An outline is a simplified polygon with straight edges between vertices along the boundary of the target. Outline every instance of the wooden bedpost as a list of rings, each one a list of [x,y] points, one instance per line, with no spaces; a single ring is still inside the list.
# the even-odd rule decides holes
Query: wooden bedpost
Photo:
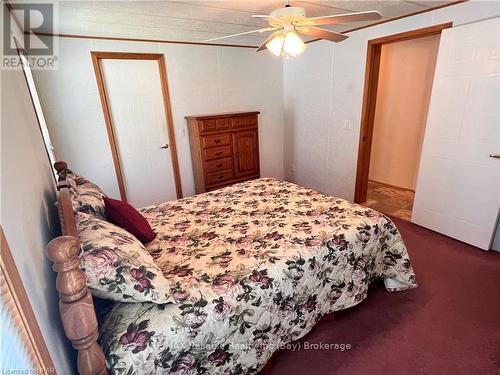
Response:
[[[54,239],[48,244],[48,257],[54,262],[53,269],[57,274],[56,287],[59,293],[60,299],[59,305],[62,322],[66,336],[71,340],[73,346],[78,352],[77,369],[81,375],[107,375],[103,351],[97,342],[98,334],[98,325],[91,294],[86,285],[86,276],[80,269],[78,256],[80,252],[79,240],[74,237],[65,235]]]
[[[64,180],[66,177],[66,175],[67,163],[63,161],[58,161],[54,163],[54,167],[56,170],[58,174],[60,180]]]

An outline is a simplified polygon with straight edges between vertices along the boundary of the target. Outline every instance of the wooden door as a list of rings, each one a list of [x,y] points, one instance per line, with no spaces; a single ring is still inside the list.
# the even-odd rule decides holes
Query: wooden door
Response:
[[[490,156],[500,151],[500,20],[497,18],[445,30],[442,35],[429,111],[413,210],[412,222],[484,249],[489,249],[496,226],[500,203],[500,160]]]
[[[175,176],[170,149],[170,141],[167,129],[158,64],[156,60],[132,60],[106,59],[101,61],[101,66],[116,146],[120,160],[124,186],[128,202],[137,208],[177,199]]]
[[[257,129],[253,130],[237,132],[233,133],[234,168],[236,178],[246,176],[259,174],[258,138]]]

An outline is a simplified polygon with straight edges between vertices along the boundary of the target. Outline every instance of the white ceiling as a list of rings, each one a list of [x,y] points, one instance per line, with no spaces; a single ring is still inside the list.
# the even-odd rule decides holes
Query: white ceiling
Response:
[[[185,1],[171,0],[167,1],[57,1],[59,17],[58,28],[60,34],[69,34],[186,41],[202,41],[210,38],[253,30],[267,25],[266,21],[252,18],[251,14],[269,14],[272,10],[285,6],[285,0],[225,0]],[[401,16],[447,3],[453,1],[366,1],[292,0],[291,5],[305,8],[307,16],[318,16],[347,13],[355,11],[378,10],[383,16],[383,20]],[[261,33],[250,36],[237,37],[220,41],[222,43],[258,46],[265,37]],[[369,25],[372,21],[334,25],[326,28],[341,32],[357,27]]]

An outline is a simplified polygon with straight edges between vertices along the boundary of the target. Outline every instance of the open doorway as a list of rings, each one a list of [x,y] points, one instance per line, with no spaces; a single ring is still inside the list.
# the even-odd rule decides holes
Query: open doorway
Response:
[[[417,179],[419,162],[432,86],[441,30],[452,25],[444,24],[381,38],[369,41],[365,85],[356,186],[355,201],[387,214],[407,220],[411,219],[413,200]]]

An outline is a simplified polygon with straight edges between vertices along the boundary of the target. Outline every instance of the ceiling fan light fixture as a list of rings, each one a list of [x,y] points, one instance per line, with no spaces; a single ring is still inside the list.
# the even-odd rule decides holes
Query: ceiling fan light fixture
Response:
[[[283,51],[285,55],[289,55],[294,56],[301,54],[305,50],[306,46],[296,31],[291,31],[286,34],[284,40],[283,47]]]
[[[252,15],[252,17],[260,19],[267,20],[269,26],[255,30],[247,31],[235,34],[216,37],[206,40],[207,42],[256,33],[272,32],[255,51],[258,52],[268,49],[276,56],[296,56],[302,53],[307,47],[298,34],[304,34],[317,40],[326,40],[337,43],[345,40],[348,36],[331,30],[322,28],[317,26],[340,24],[353,22],[379,20],[383,16],[377,11],[369,11],[319,16],[308,18],[304,8],[291,6],[287,0],[285,8],[276,9],[269,14],[264,14]]]
[[[275,37],[270,41],[266,44],[266,48],[272,53],[277,56],[280,56],[282,52],[283,46],[285,40],[284,36],[281,34]]]

